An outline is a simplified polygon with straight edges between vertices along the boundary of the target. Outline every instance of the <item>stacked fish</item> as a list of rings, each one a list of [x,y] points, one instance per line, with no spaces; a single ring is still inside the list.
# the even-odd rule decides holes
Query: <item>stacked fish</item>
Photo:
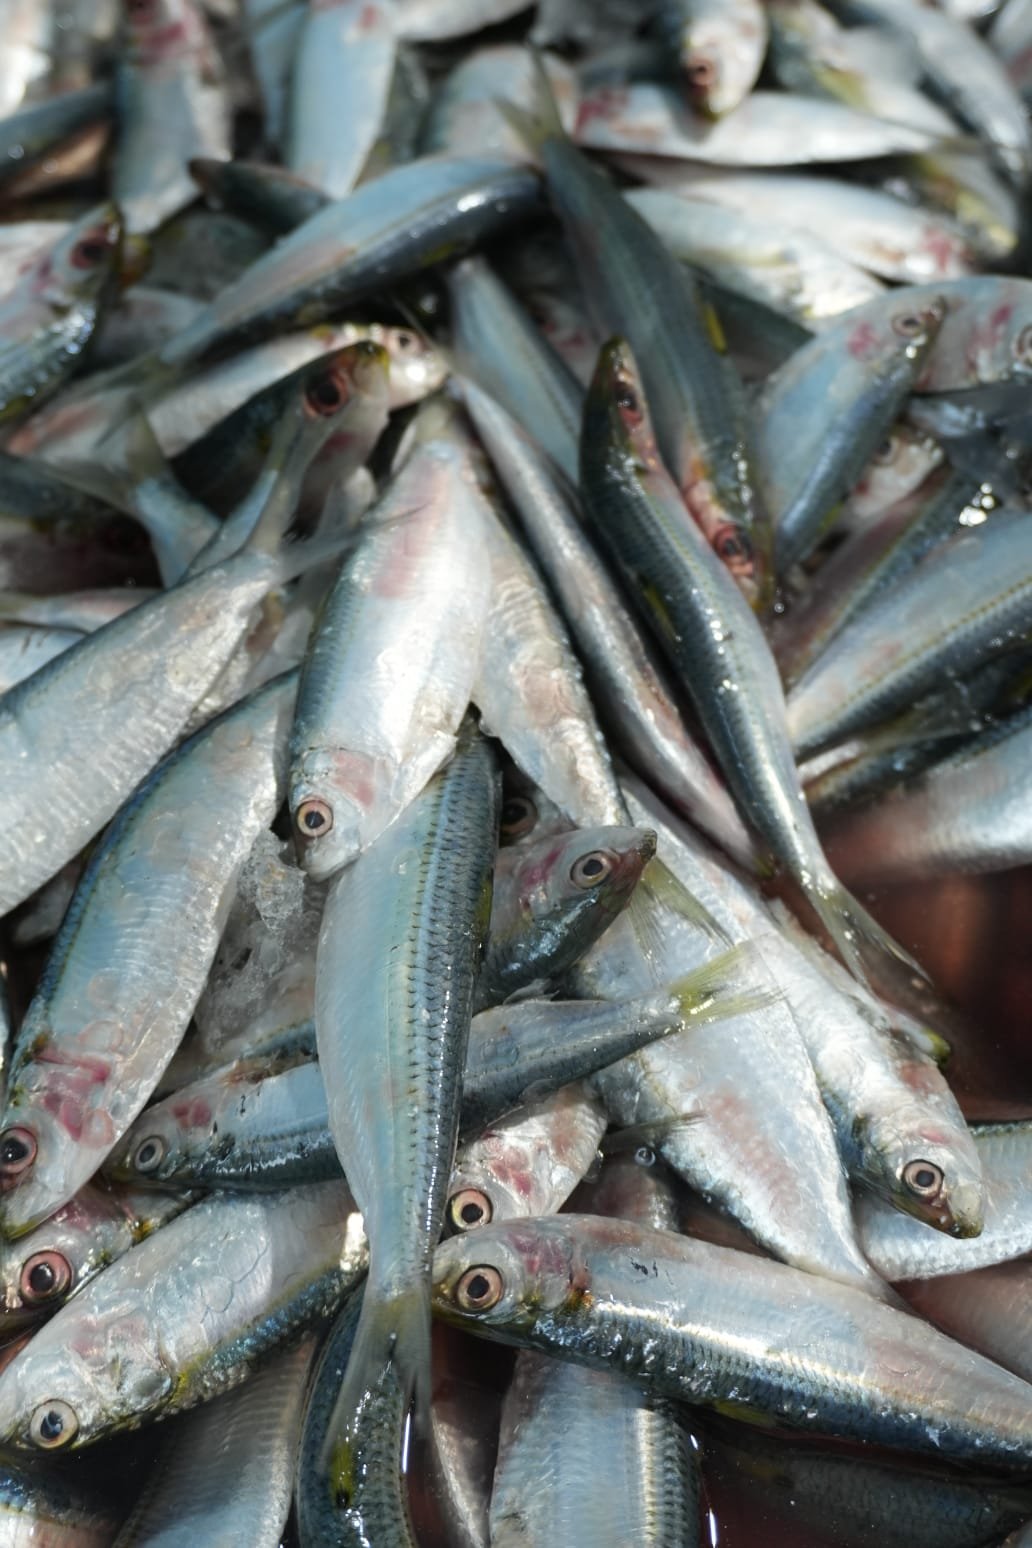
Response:
[[[1032,1543],[1032,1089],[988,1077],[979,1027],[868,909],[872,887],[1015,870],[1032,862],[1032,281],[1022,277],[1022,219],[1032,167],[1032,6],[1024,0],[640,0],[2,0],[0,358],[0,902],[7,1041],[0,1135],[0,1544],[135,1548],[424,1548],[967,1547]]]

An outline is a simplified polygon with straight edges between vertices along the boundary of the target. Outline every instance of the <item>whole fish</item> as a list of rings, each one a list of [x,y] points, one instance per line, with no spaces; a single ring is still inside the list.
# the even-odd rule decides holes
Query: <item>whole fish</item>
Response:
[[[716,118],[736,108],[751,90],[760,71],[767,43],[767,22],[760,0],[733,0],[729,5],[717,0],[662,0],[656,9],[655,25],[674,56],[674,62],[693,110],[708,118]]]
[[[214,956],[228,902],[253,839],[273,818],[283,796],[287,731],[296,689],[296,677],[275,682],[198,733],[154,772],[106,834],[82,878],[49,959],[44,978],[21,1026],[0,1126],[0,1217],[7,1235],[19,1235],[52,1213],[79,1191],[145,1103],[184,1033]],[[218,770],[218,800],[208,786]]]
[[[214,1196],[181,1215],[97,1277],[50,1319],[0,1374],[0,1429],[7,1444],[32,1452],[78,1449],[113,1433],[212,1399],[240,1382],[264,1359],[334,1311],[365,1271],[369,1251],[347,1187],[335,1182],[261,1196]]]
[[[572,1215],[500,1222],[441,1244],[434,1263],[434,1304],[439,1314],[473,1332],[636,1376],[658,1394],[731,1412],[748,1408],[799,1428],[1018,1473],[1028,1471],[1032,1426],[1029,1385],[915,1319],[849,1286],[837,1284],[761,1258],[626,1222]]]
[[[328,1090],[330,1122],[337,1151],[364,1217],[370,1244],[370,1275],[354,1352],[339,1398],[334,1424],[341,1434],[333,1465],[346,1481],[372,1419],[362,1397],[370,1384],[387,1379],[425,1410],[429,1395],[429,1277],[431,1252],[443,1222],[449,1168],[459,1123],[461,1073],[465,1061],[477,961],[490,910],[491,865],[498,806],[493,753],[468,720],[453,758],[370,850],[340,873],[329,888],[319,940],[316,983],[316,1023],[320,1062]]]
[[[356,545],[325,603],[303,667],[291,744],[289,802],[302,866],[316,879],[326,879],[370,845],[401,814],[451,752],[471,695],[488,604],[489,571],[481,520],[464,454],[446,443],[430,439],[418,447],[366,519]]]
[[[863,980],[863,959],[910,961],[833,876],[806,809],[791,749],[780,682],[766,641],[748,606],[685,514],[676,489],[660,464],[642,388],[629,348],[619,340],[604,347],[588,401],[582,441],[582,484],[590,516],[630,584],[645,588],[658,637],[682,674],[733,792],[774,856],[800,886],[852,969]]]

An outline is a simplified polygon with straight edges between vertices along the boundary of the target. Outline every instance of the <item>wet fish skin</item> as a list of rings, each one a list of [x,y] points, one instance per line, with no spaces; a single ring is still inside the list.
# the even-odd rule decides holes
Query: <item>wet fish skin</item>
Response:
[[[118,1187],[89,1183],[55,1214],[15,1244],[5,1243],[0,1246],[0,1316],[5,1330],[38,1320],[52,1313],[106,1267],[189,1206],[197,1195],[181,1191],[158,1195]]]
[[[346,1481],[366,1441],[365,1391],[385,1379],[420,1406],[428,1403],[430,1371],[428,1282],[430,1257],[442,1225],[448,1177],[457,1131],[477,960],[490,911],[491,864],[499,809],[493,750],[468,720],[452,759],[371,849],[338,874],[328,892],[319,939],[316,979],[316,1024],[320,1063],[328,1092],[330,1125],[342,1165],[363,1213],[370,1242],[370,1280],[351,1364],[332,1421],[339,1435],[333,1470]]]
[[[227,160],[194,156],[189,163],[191,176],[211,203],[260,224],[276,236],[285,235],[324,208],[331,197],[299,174],[273,164],[237,158]]]
[[[334,199],[343,198],[355,185],[375,141],[386,106],[395,58],[393,11],[389,6],[362,0],[337,0],[331,4],[308,5],[294,54],[284,160],[289,169]],[[343,122],[339,112],[341,101],[348,105]]]
[[[532,170],[501,159],[424,158],[391,170],[320,211],[289,234],[205,309],[196,321],[159,351],[152,381],[160,384],[218,344],[245,341],[280,331],[292,323],[313,324],[421,269],[427,262],[457,253],[492,232],[522,219],[539,204],[540,182]]]
[[[92,124],[100,122],[109,114],[112,106],[112,90],[110,82],[96,82],[84,87],[24,105],[19,111],[0,116],[0,181],[7,181],[41,160],[68,137]]]
[[[127,47],[121,63],[119,86],[121,130],[114,164],[112,190],[130,235],[148,234],[193,200],[196,192],[187,165],[194,156],[228,157],[232,146],[229,106],[222,64],[201,7],[192,0],[155,0],[154,4],[128,12]]]
[[[613,915],[626,905],[656,847],[654,837],[648,830],[600,828],[544,840],[519,854],[515,866],[508,861],[513,851],[504,852],[496,866],[491,919],[474,1002],[477,1010],[499,1004],[535,985],[558,980],[586,948],[604,932]]]
[[[11,1545],[45,1543],[56,1548],[108,1548],[118,1527],[119,1511],[111,1501],[89,1489],[84,1492],[82,1478],[74,1480],[27,1465],[28,1459],[5,1459],[0,1474],[0,1524]]]
[[[597,330],[603,338],[617,332],[627,338],[641,363],[656,418],[656,434],[663,455],[691,513],[714,550],[752,600],[761,606],[767,599],[770,523],[752,474],[745,408],[739,383],[718,322],[691,277],[599,168],[593,167],[564,134],[553,104],[542,96],[540,123],[509,106],[508,110],[540,155],[551,201],[576,264]]]
[[[297,679],[288,675],[236,707],[174,752],[141,787],[94,852],[52,949],[45,974],[21,1026],[5,1103],[0,1141],[4,1158],[0,1220],[7,1236],[22,1235],[75,1195],[142,1108],[186,1029],[216,950],[225,912],[253,840],[272,820],[283,796],[287,733]],[[218,769],[219,798],[211,801],[209,783]]]
[[[760,1258],[668,1233],[582,1215],[500,1222],[441,1244],[434,1262],[434,1305],[438,1314],[472,1332],[635,1376],[657,1393],[695,1404],[748,1407],[796,1427],[1010,1472],[1027,1472],[1032,1432],[1027,1384],[912,1318],[858,1291]],[[899,1391],[899,1370],[908,1372],[906,1393]]]
[[[333,1313],[364,1271],[369,1257],[361,1223],[345,1185],[335,1182],[258,1197],[214,1196],[178,1217],[92,1281],[41,1328],[3,1373],[0,1382],[0,1430],[15,1450],[78,1449],[114,1433],[211,1399],[238,1383],[269,1353],[295,1340],[315,1322]],[[41,1435],[42,1420],[56,1415]]]
[[[488,565],[480,519],[463,452],[441,441],[428,441],[417,449],[367,517],[357,543],[326,600],[303,667],[291,744],[289,800],[301,865],[317,881],[328,878],[374,842],[415,797],[451,751],[471,694],[488,604]]]
[[[706,756],[688,732],[673,689],[612,579],[587,537],[572,489],[566,489],[517,423],[471,381],[460,382],[460,392],[511,500],[515,503],[531,545],[559,602],[584,665],[591,693],[622,753],[645,771],[674,804],[714,838],[734,858],[749,869],[756,863],[752,843],[726,790]]]
[[[661,465],[638,372],[627,344],[615,339],[602,350],[588,403],[582,439],[582,487],[591,519],[622,573],[644,602],[657,637],[680,672],[743,815],[750,820],[777,861],[797,881],[857,977],[864,979],[863,956],[913,965],[837,881],[825,859],[806,807],[789,739],[780,680],[767,643],[751,610],[684,512],[676,489]]]
[[[0,300],[0,422],[22,416],[55,391],[80,363],[111,292],[121,250],[122,222],[113,204],[105,204],[94,208],[74,223],[56,243],[42,252]]]

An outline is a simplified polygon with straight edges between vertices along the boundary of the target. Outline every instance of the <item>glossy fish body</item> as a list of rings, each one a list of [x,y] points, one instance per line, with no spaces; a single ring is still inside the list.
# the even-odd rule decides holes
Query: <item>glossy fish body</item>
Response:
[[[896,419],[933,346],[945,310],[942,299],[916,311],[903,299],[881,330],[862,340],[856,334],[848,357],[844,357],[837,340],[827,349],[821,336],[794,354],[765,385],[758,405],[757,460],[775,521],[775,554],[780,575],[809,554],[826,531],[842,501]]]
[[[532,170],[502,160],[432,158],[397,167],[312,216],[222,292],[189,328],[162,348],[158,360],[174,366],[197,358],[214,344],[281,331],[292,322],[317,323],[357,299],[384,287],[522,217],[539,201],[539,182]]]
[[[195,198],[196,191],[187,166],[193,156],[226,157],[230,151],[231,128],[228,99],[221,62],[202,9],[194,0],[157,0],[129,12],[128,47],[119,84],[122,127],[114,169],[113,192],[130,234],[148,234]]]
[[[355,185],[378,133],[393,73],[395,51],[392,8],[366,0],[337,0],[330,4],[310,4],[299,35],[293,65],[285,153],[286,167],[335,200],[346,196]],[[341,121],[340,103],[346,102],[346,118]]]
[[[529,108],[533,105],[535,89],[535,61],[528,48],[510,43],[478,48],[458,61],[436,93],[421,136],[422,152],[462,154],[473,144],[481,151],[523,159],[526,153],[522,140],[500,111],[499,100],[515,101]],[[578,94],[576,74],[571,67],[552,55],[540,56],[564,123],[571,130],[575,120]]]
[[[251,1548],[279,1548],[292,1501],[295,1459],[309,1371],[314,1351],[314,1336],[294,1349],[279,1355],[239,1387],[194,1412],[168,1439],[143,1491],[118,1536],[114,1548],[190,1548],[199,1541],[220,1548],[245,1541]]]
[[[999,1263],[965,1273],[946,1275],[903,1285],[903,1294],[919,1313],[954,1338],[1028,1380],[1032,1379],[1032,1300],[1029,1295],[1032,1266],[1024,1259]]]
[[[635,210],[617,195],[610,181],[553,128],[544,138],[541,150],[551,198],[579,270],[595,323],[602,337],[617,332],[626,337],[641,362],[661,452],[692,515],[721,560],[755,601],[764,598],[770,533],[767,518],[753,484],[741,390],[719,326],[694,281]]]
[[[492,750],[468,721],[452,760],[371,848],[337,875],[327,895],[317,957],[316,1022],[320,1064],[328,1091],[330,1123],[340,1160],[363,1213],[371,1247],[370,1279],[352,1372],[340,1396],[339,1421],[350,1441],[343,1442],[339,1467],[348,1471],[349,1444],[361,1445],[363,1384],[379,1380],[388,1364],[405,1397],[415,1388],[426,1400],[429,1377],[428,1263],[443,1220],[447,1179],[459,1122],[461,1074],[465,1061],[477,961],[489,914],[492,851],[497,819],[497,789]]]
[[[6,626],[0,633],[0,692],[4,693],[63,653],[82,638],[82,631],[47,626],[14,624]]]
[[[880,293],[880,282],[840,256],[820,238],[742,211],[734,212],[690,195],[690,183],[682,194],[658,188],[630,190],[626,197],[679,259],[698,268],[729,289],[740,292],[813,328]]]
[[[593,698],[625,756],[634,760],[677,806],[744,865],[753,864],[752,844],[727,792],[686,727],[673,688],[587,536],[571,491],[564,487],[518,424],[472,382],[463,382],[461,390],[480,436],[517,509],[534,553],[560,603],[586,671]]]
[[[4,1243],[0,1249],[0,1324],[7,1330],[50,1315],[102,1270],[183,1211],[195,1196],[180,1192],[161,1195],[90,1183],[46,1221],[15,1243]]]
[[[112,103],[111,85],[106,82],[98,82],[83,88],[38,100],[0,118],[0,181],[9,180],[57,149],[62,141],[91,125],[101,122],[110,111]]]
[[[51,1319],[0,1376],[0,1424],[6,1441],[19,1449],[80,1448],[114,1432],[208,1400],[240,1382],[266,1355],[298,1337],[311,1323],[332,1313],[365,1270],[368,1254],[360,1220],[345,1185],[336,1182],[260,1197],[213,1197],[178,1218],[98,1276]]]
[[[687,521],[677,490],[661,465],[631,352],[617,339],[604,348],[589,397],[582,440],[582,484],[590,517],[629,584],[636,589],[657,636],[686,685],[743,816],[747,816],[779,863],[800,885],[858,977],[864,951],[891,959],[902,955],[833,877],[806,809],[792,751],[779,675],[758,622],[692,522]]]
[[[824,835],[830,858],[853,885],[881,884],[952,873],[994,872],[1026,864],[1032,856],[1032,834],[1028,831],[1029,795],[1029,760],[1032,749],[1032,722],[1027,711],[988,728],[974,742],[932,767],[910,784],[901,784],[861,810],[842,815]]]
[[[207,975],[239,872],[256,835],[271,822],[283,796],[287,729],[297,683],[290,677],[276,682],[205,729],[156,770],[109,831],[83,876],[52,952],[44,979],[21,1027],[4,1114],[3,1224],[7,1234],[19,1234],[50,1214],[80,1189],[144,1104],[183,1035]],[[211,797],[217,770],[218,800]]]
[[[34,1548],[38,1544],[51,1548],[109,1548],[117,1529],[119,1511],[100,1495],[82,1492],[80,1480],[75,1483],[50,1473],[42,1473],[18,1461],[5,1460],[0,1473],[0,1531],[10,1548]]]
[[[794,166],[927,151],[934,147],[939,137],[926,129],[882,120],[836,103],[788,93],[754,90],[736,110],[711,124],[688,114],[674,88],[641,81],[619,89],[601,89],[582,103],[576,140],[584,148],[598,151],[662,156],[728,167]]]
[[[324,606],[303,669],[291,746],[290,804],[301,861],[310,876],[323,880],[367,848],[416,796],[454,747],[456,734],[470,698],[488,603],[489,572],[479,511],[463,452],[434,440],[418,447],[366,520],[354,554],[348,558]]]
[[[839,633],[789,693],[788,722],[794,746],[800,754],[812,753],[880,721],[932,689],[962,660],[966,672],[1020,639],[1032,621],[1032,533],[1022,512],[1002,510],[983,525],[971,529],[926,556],[924,561]]]
[[[755,1410],[796,1427],[1014,1472],[1027,1472],[1032,1435],[1029,1385],[909,1316],[853,1289],[778,1264],[669,1233],[581,1215],[503,1222],[441,1244],[434,1262],[435,1309],[467,1329],[593,1365],[612,1366],[647,1383],[652,1390],[690,1403]],[[908,1372],[905,1390],[900,1387],[899,1370]]]
[[[452,316],[453,346],[459,368],[506,408],[537,444],[574,484],[577,476],[577,447],[584,392],[569,370],[541,338],[510,293],[482,258],[467,258],[452,270],[448,282]]]

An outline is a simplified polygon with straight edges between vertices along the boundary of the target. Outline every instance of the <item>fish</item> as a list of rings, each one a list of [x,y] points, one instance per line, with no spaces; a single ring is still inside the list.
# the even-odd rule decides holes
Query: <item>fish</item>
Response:
[[[474,725],[466,721],[452,759],[370,850],[342,869],[328,890],[317,955],[315,1015],[320,1064],[327,1087],[330,1124],[338,1154],[360,1208],[370,1242],[370,1274],[354,1351],[335,1409],[335,1473],[347,1480],[374,1418],[362,1397],[371,1385],[387,1379],[425,1415],[430,1395],[429,1278],[431,1250],[443,1223],[446,1185],[459,1122],[460,1088],[472,1010],[476,966],[490,912],[492,840],[498,824],[498,790],[493,751]]]
[[[20,1235],[46,1218],[78,1192],[144,1105],[184,1033],[214,957],[224,913],[253,839],[272,819],[282,799],[286,770],[286,737],[296,689],[296,676],[272,683],[185,742],[143,784],[91,857],[50,954],[46,974],[19,1030],[0,1128],[0,1220],[6,1235]],[[218,799],[208,788],[218,769]]]
[[[676,74],[693,111],[705,118],[718,118],[737,107],[752,89],[759,74],[767,45],[767,19],[759,0],[733,0],[728,6],[717,0],[660,0],[653,25],[672,52]]]
[[[582,437],[582,487],[591,519],[629,584],[644,594],[659,639],[690,693],[735,797],[777,860],[799,884],[854,973],[865,981],[864,959],[916,966],[837,881],[828,865],[805,806],[789,739],[789,723],[776,668],[755,616],[686,515],[673,482],[661,466],[638,373],[628,345],[616,339],[603,349],[589,398]]]
[[[333,3],[308,5],[295,48],[291,77],[284,154],[285,164],[291,171],[335,200],[346,196],[356,184],[380,129],[394,68],[395,44],[392,8],[369,0],[337,0]],[[341,123],[340,103],[346,102],[348,118]]]
[[[434,1261],[434,1305],[438,1314],[470,1331],[598,1367],[616,1366],[660,1395],[730,1414],[746,1410],[792,1426],[953,1461],[963,1460],[1013,1473],[1027,1473],[1030,1441],[1028,1384],[913,1318],[857,1290],[761,1258],[624,1221],[569,1214],[531,1220],[499,1221],[467,1235],[450,1238],[439,1247]],[[899,1392],[899,1369],[907,1371],[906,1393]]]

